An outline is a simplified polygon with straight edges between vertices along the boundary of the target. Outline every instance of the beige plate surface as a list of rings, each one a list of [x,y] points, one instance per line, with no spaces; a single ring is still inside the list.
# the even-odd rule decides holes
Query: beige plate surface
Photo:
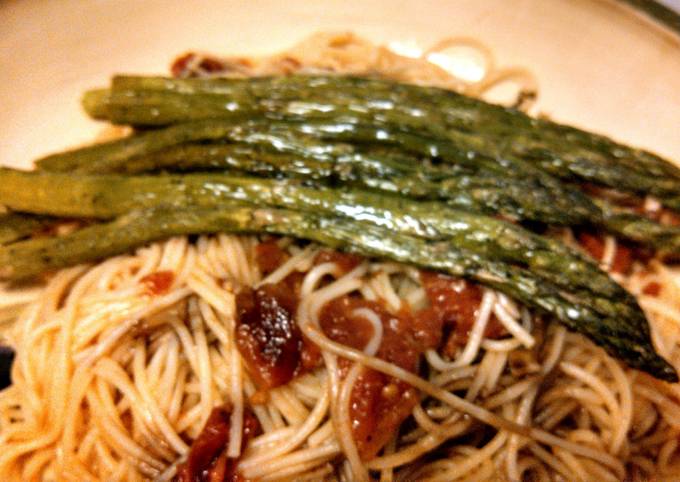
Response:
[[[501,65],[524,65],[537,75],[540,87],[539,109],[559,120],[585,126],[680,161],[680,39],[625,8],[605,0],[470,0],[300,1],[246,1],[101,0],[95,1],[64,0],[45,2],[17,1],[0,3],[0,164],[27,166],[37,156],[91,139],[100,126],[86,119],[79,109],[79,97],[85,88],[103,85],[111,74],[122,72],[164,73],[173,56],[191,48],[229,54],[259,54],[277,51],[318,30],[352,30],[377,42],[403,41],[426,47],[442,37],[458,35],[474,36],[493,48]]]

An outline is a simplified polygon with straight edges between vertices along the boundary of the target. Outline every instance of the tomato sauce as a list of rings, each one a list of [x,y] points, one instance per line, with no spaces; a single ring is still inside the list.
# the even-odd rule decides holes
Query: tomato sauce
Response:
[[[354,385],[350,399],[350,417],[352,428],[352,434],[362,460],[369,460],[375,457],[384,446],[393,438],[403,421],[409,416],[419,400],[418,391],[406,383],[383,374],[374,370],[363,368]]]
[[[175,276],[172,271],[158,271],[145,276],[139,281],[144,287],[147,294],[156,296],[166,294],[174,282]]]
[[[329,250],[322,250],[316,257],[314,261],[314,265],[319,265],[328,262],[336,263],[339,269],[341,275],[348,273],[360,264],[365,259],[359,255]]]
[[[617,240],[616,247],[616,251],[613,258],[610,269],[613,272],[625,274],[629,272],[633,262],[633,250],[621,242]],[[595,259],[601,262],[605,249],[605,242],[603,236],[582,232],[577,235],[578,243]]]
[[[180,465],[173,480],[177,482],[242,482],[246,480],[237,472],[238,458],[228,458],[226,452],[229,440],[231,409],[224,406],[213,409],[202,431],[192,444],[186,462]],[[257,435],[260,431],[260,427],[256,417],[247,409],[244,414],[242,444],[242,450],[251,438]]]
[[[297,326],[294,318],[299,298],[300,289],[305,273],[293,272],[279,283],[265,285],[256,290],[247,289],[238,294],[236,299],[237,317],[236,343],[248,369],[260,388],[266,390],[286,383],[296,376],[303,374],[319,366],[321,359],[320,351],[317,346],[304,337]],[[274,271],[290,258],[289,254],[279,246],[275,238],[257,244],[255,252],[255,259],[262,274],[266,276]],[[363,257],[323,249],[314,260],[315,265],[327,262],[337,263],[342,274],[350,271],[363,262]]]
[[[276,237],[257,244],[255,251],[255,260],[260,270],[261,274],[265,277],[273,272],[289,259],[290,255],[278,245]],[[313,262],[313,267],[328,262],[336,263],[339,271],[338,275],[341,276],[349,272],[363,262],[364,258],[358,255],[330,250],[323,250],[318,253]],[[283,280],[289,287],[293,291],[298,295],[306,273],[296,272],[291,273]]]
[[[174,77],[198,77],[197,71],[201,71],[203,73],[214,73],[219,72],[225,69],[225,64],[216,58],[200,55],[201,60],[198,65],[194,65],[197,54],[190,52],[177,58],[171,65],[170,70]]]
[[[384,332],[376,356],[411,372],[416,372],[423,352],[428,349],[442,347],[453,357],[460,345],[466,342],[482,298],[482,289],[470,283],[434,273],[423,272],[422,279],[430,304],[428,308],[414,313],[407,308],[392,314],[382,302],[347,296],[333,299],[321,309],[319,320],[322,331],[332,340],[361,351],[373,336],[373,324],[355,311],[361,308],[371,309],[379,318]],[[304,338],[294,320],[303,273],[295,273],[276,285],[265,285],[255,290],[246,290],[237,296],[237,322],[236,341],[248,370],[262,391],[287,383],[296,376],[318,366],[321,360],[319,348]],[[350,414],[353,436],[363,461],[373,458],[392,437],[418,402],[418,392],[409,385],[374,370],[362,368],[350,395]],[[262,272],[267,275],[288,259],[288,255],[273,241],[265,241],[257,247],[256,258]],[[341,275],[349,272],[363,261],[363,257],[323,249],[314,260],[315,265],[330,262],[337,263]],[[504,333],[502,326],[493,316],[487,327],[486,336],[496,337]],[[345,376],[350,365],[347,360],[340,359],[341,376]]]
[[[373,334],[373,325],[362,316],[355,314],[355,309],[368,308],[378,315],[382,323],[383,333],[381,344],[375,356],[412,372],[416,371],[422,351],[437,345],[438,335],[432,333],[428,322],[412,315],[408,309],[395,314],[390,313],[382,303],[345,296],[331,301],[324,306],[320,314],[320,324],[324,333],[334,341],[360,350],[364,348]],[[372,459],[392,437],[400,425],[408,416],[418,401],[417,391],[409,385],[373,370],[364,368],[356,380],[350,398],[350,415],[353,434],[362,460]],[[347,363],[342,363],[343,368],[347,369]]]
[[[657,282],[652,281],[654,282],[649,282],[642,290],[643,294],[654,297],[658,297],[660,295],[662,286]]]
[[[255,260],[259,268],[262,275],[265,276],[273,272],[286,261],[291,257],[280,247],[276,239],[269,239],[258,244],[255,249]]]
[[[426,292],[430,307],[422,311],[417,315],[420,317],[433,319],[432,323],[440,324],[444,333],[444,344],[441,352],[452,358],[456,353],[459,347],[466,344],[475,321],[482,298],[482,291],[480,287],[465,280],[453,278],[439,273],[423,271],[421,275],[421,281]],[[484,336],[491,338],[497,338],[505,334],[505,329],[496,317],[492,314],[487,324]]]
[[[249,371],[260,388],[272,388],[286,383],[293,378],[301,361],[302,335],[294,320],[298,301],[294,292],[284,283],[266,284],[255,290],[247,289],[238,294],[236,299],[237,313],[236,343]]]

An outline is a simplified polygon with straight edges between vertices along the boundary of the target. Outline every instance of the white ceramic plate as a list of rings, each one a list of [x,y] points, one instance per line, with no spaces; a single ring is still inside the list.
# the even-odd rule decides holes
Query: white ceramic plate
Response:
[[[105,84],[110,74],[124,72],[165,73],[172,57],[191,48],[226,54],[262,54],[280,50],[318,30],[352,30],[377,42],[409,42],[425,47],[441,38],[454,35],[475,36],[494,50],[501,65],[523,65],[534,71],[540,84],[539,108],[558,120],[596,130],[680,161],[680,37],[616,2],[601,0],[397,0],[371,1],[327,0],[320,2],[297,0],[186,1],[178,0],[62,0],[46,2],[14,1],[0,4],[0,164],[27,166],[37,156],[90,140],[99,127],[80,111],[79,98],[84,89]]]

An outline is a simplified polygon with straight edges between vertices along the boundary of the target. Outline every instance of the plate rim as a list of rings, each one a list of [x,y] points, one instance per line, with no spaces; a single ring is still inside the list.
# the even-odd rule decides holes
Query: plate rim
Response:
[[[619,7],[627,10],[649,23],[654,25],[680,45],[680,13],[655,0],[606,0],[612,3],[616,3]]]

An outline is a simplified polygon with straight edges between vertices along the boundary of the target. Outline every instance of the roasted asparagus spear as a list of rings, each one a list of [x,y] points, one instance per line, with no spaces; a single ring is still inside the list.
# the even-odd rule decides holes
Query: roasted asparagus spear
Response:
[[[517,157],[531,162],[558,177],[570,180],[584,180],[640,194],[652,194],[663,200],[669,207],[680,208],[680,169],[651,153],[622,145],[602,136],[542,119],[532,118],[517,110],[491,104],[442,89],[404,84],[386,80],[336,76],[291,76],[253,79],[177,79],[146,77],[114,77],[111,89],[94,91],[85,95],[84,104],[90,115],[120,123],[140,125],[163,125],[197,119],[275,114],[299,115],[309,119],[357,119],[361,122],[380,122],[428,131],[432,135],[452,140],[461,149],[493,156]]]
[[[0,169],[0,202],[20,211],[58,216],[109,219],[133,210],[161,205],[182,208],[187,206],[218,207],[227,200],[240,200],[258,204],[353,218],[376,224],[395,231],[431,239],[445,239],[488,258],[521,265],[566,288],[584,288],[605,297],[625,298],[628,294],[592,263],[560,243],[534,234],[509,222],[452,207],[437,201],[422,202],[381,192],[349,187],[339,188],[287,179],[268,179],[221,174],[195,174],[150,176],[84,175]]]
[[[7,213],[0,213],[0,245],[9,243],[28,236],[56,221],[55,220],[42,216],[31,215],[20,213],[5,212]]]
[[[452,179],[446,187],[451,191],[450,197],[460,205],[466,204],[488,212],[492,211],[501,212],[514,218],[569,225],[599,221],[599,210],[585,195],[519,161],[513,162],[480,156],[469,156],[459,151],[449,143],[380,127],[333,122],[251,121],[241,123],[231,120],[208,120],[171,126],[164,129],[139,134],[123,139],[49,156],[38,161],[38,167],[43,170],[62,171],[85,170],[91,172],[107,171],[113,165],[120,166],[129,161],[135,163],[137,159],[191,142],[224,140],[260,149],[288,153],[302,158],[321,159],[346,154],[348,150],[347,142],[374,143],[389,147],[398,147],[413,157],[412,168],[419,165],[415,156],[427,156],[435,153],[442,158],[451,160],[453,165],[440,169],[440,175],[445,176],[450,169]],[[384,166],[374,155],[366,160],[376,166]],[[460,176],[461,172],[473,172],[476,179]],[[504,199],[511,201],[503,206]],[[401,161],[405,166],[410,163]]]

